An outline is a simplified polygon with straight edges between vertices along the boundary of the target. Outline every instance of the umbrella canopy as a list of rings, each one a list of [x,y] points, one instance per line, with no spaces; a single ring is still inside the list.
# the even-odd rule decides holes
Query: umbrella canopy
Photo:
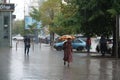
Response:
[[[67,40],[69,38],[73,40],[74,38],[75,40],[75,37],[71,35],[64,35],[60,37],[59,36],[59,40]]]

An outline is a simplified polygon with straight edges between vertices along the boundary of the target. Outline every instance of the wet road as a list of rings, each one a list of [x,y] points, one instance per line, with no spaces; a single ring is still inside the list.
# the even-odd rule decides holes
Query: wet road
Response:
[[[32,45],[31,47],[29,56],[25,55],[24,54],[23,42],[19,42],[17,50],[16,49],[15,43],[13,41],[13,48],[9,49],[10,48],[0,48],[0,80],[120,80],[120,60],[116,60],[112,58],[104,58],[98,57],[99,55],[97,54],[92,54],[89,56],[88,57],[86,53],[74,53],[73,56],[73,61],[70,67],[68,69],[68,67],[63,65],[63,59],[62,61],[63,56],[63,52],[61,51],[57,51],[49,47],[51,46],[44,44],[43,43],[40,47],[40,44],[35,44],[33,49]],[[94,56],[98,55],[95,58]]]

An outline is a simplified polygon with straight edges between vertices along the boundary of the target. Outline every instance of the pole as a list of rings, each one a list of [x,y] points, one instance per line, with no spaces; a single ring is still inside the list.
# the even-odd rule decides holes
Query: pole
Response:
[[[119,33],[119,15],[117,15],[116,18],[116,31],[115,29],[116,35],[116,39],[115,43],[116,41],[116,46],[115,50],[116,58],[118,58],[119,57],[118,52],[118,39],[119,35],[118,37]]]
[[[25,34],[25,0],[24,2],[24,36]]]
[[[9,17],[10,20],[10,24],[9,22],[10,28],[10,47],[12,47],[12,35],[11,37],[12,33],[12,29],[11,31],[12,27],[11,28],[12,20],[11,22],[12,18],[12,12],[10,10],[10,19]]]

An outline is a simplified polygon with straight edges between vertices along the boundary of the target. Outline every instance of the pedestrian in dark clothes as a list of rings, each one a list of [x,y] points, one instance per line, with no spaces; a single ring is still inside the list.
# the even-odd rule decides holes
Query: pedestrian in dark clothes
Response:
[[[24,50],[25,54],[29,55],[27,54],[29,54],[30,42],[30,37],[29,36],[25,36],[24,39],[24,46],[25,46]]]
[[[100,47],[102,55],[103,56],[104,56],[107,49],[107,41],[105,37],[103,36],[101,36],[100,43]]]

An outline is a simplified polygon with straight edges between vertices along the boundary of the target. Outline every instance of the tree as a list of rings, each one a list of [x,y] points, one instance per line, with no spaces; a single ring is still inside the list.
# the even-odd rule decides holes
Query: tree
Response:
[[[29,13],[32,18],[39,22],[40,20],[41,22],[41,14],[40,10],[34,7],[32,7],[32,11]]]
[[[38,15],[40,15],[40,18],[43,26],[49,25],[49,27],[50,33],[55,32],[59,34],[59,35],[70,34],[75,34],[81,31],[79,31],[80,29],[80,23],[78,22],[79,20],[76,16],[75,18],[77,9],[76,5],[72,4],[66,4],[68,5],[62,4],[61,0],[49,0],[45,2],[44,2],[42,6],[39,7],[39,9],[34,9],[33,7],[33,11],[31,16],[34,17],[38,18]]]
[[[12,30],[12,34],[19,34],[24,35],[24,21],[22,20],[16,20],[18,21],[14,21]]]
[[[60,10],[60,6],[61,0],[48,0],[44,2],[43,1],[43,5],[39,7],[41,8],[39,8],[41,12],[41,20],[43,25],[46,26],[48,25],[49,26],[50,34],[50,39],[51,45],[54,40],[54,30],[53,32],[54,22],[53,21],[56,15],[59,11]]]
[[[116,15],[120,14],[120,1],[118,0],[93,0],[87,1],[89,0],[71,0],[76,2],[76,5],[80,6],[79,7],[79,11],[78,15],[79,13],[81,17],[84,17],[80,19],[82,19],[81,26],[82,24],[81,29],[81,30],[84,34],[89,35],[104,35],[108,37],[111,35],[113,35],[114,42],[113,46],[115,50],[115,45],[118,45],[116,44],[115,43],[116,35],[115,31],[116,31],[115,23],[116,25],[115,21],[116,23]]]
[[[76,1],[76,5],[80,6],[79,7],[79,11],[78,15],[79,13],[81,17],[84,17],[80,19],[82,19],[81,25],[82,23],[82,25],[81,29],[83,33],[89,35],[89,34],[94,35],[94,34],[97,35],[103,35],[103,34],[107,36],[112,35],[113,33],[113,28],[115,25],[115,19],[116,13],[120,13],[119,12],[118,10],[120,6],[118,6],[118,5],[120,1],[116,0],[117,2],[116,4],[115,1],[111,0],[102,1],[98,0],[90,0],[92,1],[84,0],[85,1],[79,0],[74,0]]]
[[[76,17],[75,18],[77,11],[78,7],[77,9],[76,5],[72,4],[61,4],[61,9],[59,13],[58,13],[54,19],[55,28],[54,31],[59,34],[61,35],[68,34],[74,34],[78,33],[80,29],[80,25],[78,21],[80,20]],[[58,31],[58,29],[60,30],[62,31]],[[62,33],[59,33],[60,32]]]

